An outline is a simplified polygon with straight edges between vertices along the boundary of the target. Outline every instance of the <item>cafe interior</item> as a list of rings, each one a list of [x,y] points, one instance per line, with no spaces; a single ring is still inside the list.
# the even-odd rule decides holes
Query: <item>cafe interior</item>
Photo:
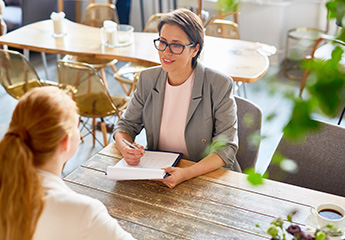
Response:
[[[341,20],[331,15],[332,9],[327,8],[328,0],[131,0],[0,0],[1,11],[0,46],[0,61],[8,59],[9,63],[0,62],[0,137],[6,133],[14,109],[20,97],[31,88],[52,85],[73,93],[79,109],[81,138],[78,150],[74,157],[66,163],[62,175],[65,182],[75,191],[97,198],[105,204],[111,216],[117,219],[123,228],[139,239],[269,239],[270,233],[261,230],[255,225],[260,224],[265,230],[277,216],[287,220],[287,215],[296,210],[292,222],[313,235],[315,227],[320,229],[317,218],[313,219],[310,209],[325,203],[342,206],[340,212],[345,208],[344,170],[345,166],[345,133],[343,117],[345,108],[344,38]],[[157,24],[163,15],[177,8],[187,8],[194,12],[203,20],[205,35],[205,45],[199,60],[205,65],[223,72],[234,80],[234,93],[237,106],[239,145],[237,159],[244,173],[236,173],[224,168],[198,177],[171,190],[161,184],[146,180],[132,181],[112,181],[103,179],[107,166],[112,165],[121,157],[115,147],[112,132],[134,94],[141,70],[161,64],[152,41],[158,37]],[[146,146],[146,136],[143,130],[134,141]],[[258,177],[262,183],[257,186],[248,177]],[[114,204],[131,205],[122,210],[115,209]],[[93,103],[95,98],[102,101],[95,112]],[[79,81],[77,76],[84,75],[89,81]],[[341,231],[345,226],[345,219],[342,225],[335,224]],[[339,234],[333,239],[345,239]],[[338,62],[326,64],[336,58]],[[190,164],[187,160],[182,166]],[[169,215],[171,220],[164,220]]]

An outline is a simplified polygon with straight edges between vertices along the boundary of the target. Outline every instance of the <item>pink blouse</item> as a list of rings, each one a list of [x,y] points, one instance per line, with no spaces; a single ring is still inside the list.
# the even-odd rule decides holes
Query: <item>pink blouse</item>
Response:
[[[188,153],[186,144],[185,139],[185,130],[187,115],[190,103],[195,73],[193,72],[189,78],[182,84],[177,86],[173,86],[169,84],[168,80],[166,81],[165,92],[162,114],[158,147],[159,150],[179,152],[183,153],[183,157],[188,159]]]

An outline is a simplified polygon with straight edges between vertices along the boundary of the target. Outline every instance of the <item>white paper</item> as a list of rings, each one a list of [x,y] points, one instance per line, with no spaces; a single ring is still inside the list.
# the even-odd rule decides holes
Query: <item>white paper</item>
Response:
[[[165,171],[161,169],[171,166],[175,162],[179,155],[180,154],[174,153],[154,151],[146,151],[144,155],[141,159],[139,164],[136,166],[129,166],[123,158],[114,166],[108,166],[107,171],[107,176],[109,179],[120,180],[128,180],[151,179],[162,179],[165,175]]]

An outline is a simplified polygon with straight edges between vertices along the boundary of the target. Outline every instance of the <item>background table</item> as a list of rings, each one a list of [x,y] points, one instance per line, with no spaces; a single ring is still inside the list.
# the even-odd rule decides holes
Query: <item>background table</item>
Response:
[[[221,169],[182,183],[171,190],[161,183],[154,181],[120,181],[108,180],[105,175],[107,166],[115,164],[121,157],[112,143],[64,179],[68,186],[78,192],[98,199],[106,205],[110,215],[117,219],[123,228],[130,232],[139,239],[270,239],[262,233],[256,233],[260,230],[254,225],[259,224],[265,230],[276,216],[285,218],[288,213],[298,210],[293,219],[296,223],[304,225],[310,213],[310,207],[326,202],[331,202],[345,206],[345,198],[316,191],[268,180],[266,180],[264,186],[256,187],[249,184],[244,174]],[[178,166],[185,167],[194,163],[182,159]]]
[[[62,38],[56,38],[52,37],[53,31],[53,24],[51,20],[46,20],[27,25],[0,37],[0,43],[11,47],[25,49],[34,51],[65,55],[66,54],[97,58],[110,59],[116,58],[120,61],[127,61],[136,62],[148,65],[159,65],[160,63],[157,51],[154,47],[153,40],[158,37],[157,33],[134,32],[134,43],[125,47],[109,48],[102,46],[100,29],[73,22],[65,19],[64,26],[66,36]],[[212,67],[229,75],[236,81],[249,82],[253,82],[261,78],[267,71],[269,67],[269,55],[275,53],[275,47],[264,44],[240,40],[228,39],[206,36],[205,39],[205,45],[200,60],[208,67]]]

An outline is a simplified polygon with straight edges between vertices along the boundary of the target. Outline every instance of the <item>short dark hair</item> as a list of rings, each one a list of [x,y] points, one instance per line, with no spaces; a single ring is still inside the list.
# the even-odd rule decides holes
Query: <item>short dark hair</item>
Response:
[[[158,31],[160,35],[161,29],[164,24],[172,24],[176,25],[182,29],[186,33],[188,37],[190,42],[194,44],[194,48],[199,43],[199,50],[195,57],[192,60],[192,65],[193,69],[197,64],[197,60],[202,50],[204,43],[204,31],[202,22],[200,18],[194,13],[187,9],[180,8],[182,9],[177,9],[173,11],[162,16],[158,25]]]

